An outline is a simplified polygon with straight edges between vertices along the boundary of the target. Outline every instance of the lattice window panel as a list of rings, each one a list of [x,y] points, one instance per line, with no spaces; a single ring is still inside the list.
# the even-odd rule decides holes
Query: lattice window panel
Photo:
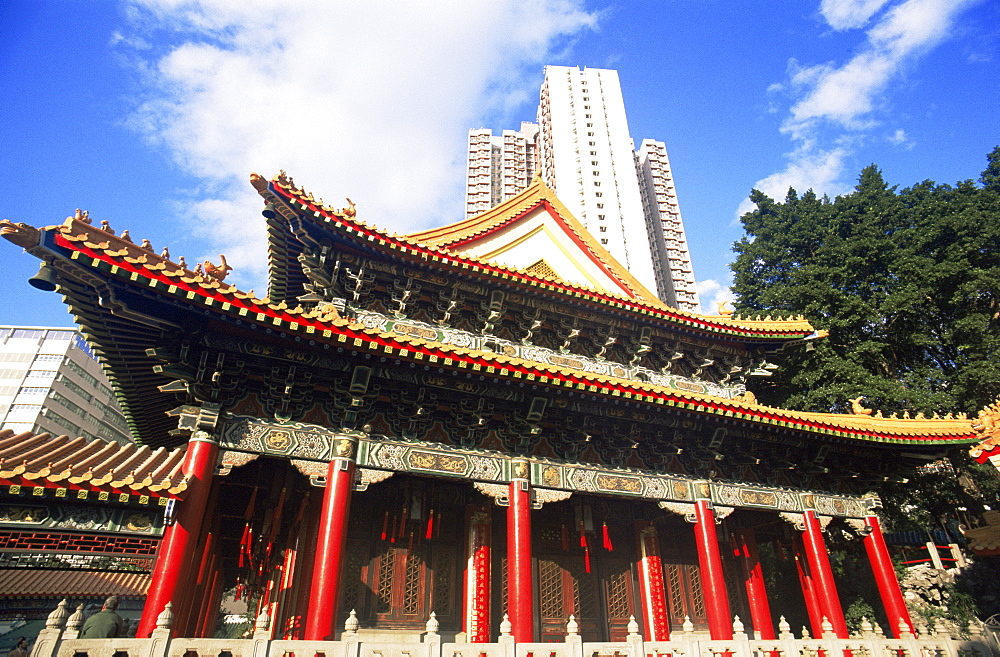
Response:
[[[562,570],[557,562],[549,560],[539,560],[539,587],[541,616],[548,618],[561,618],[563,614],[563,603]]]
[[[576,565],[570,571],[573,581],[574,603],[574,611],[578,617],[588,619],[596,619],[598,615],[598,602],[596,594],[596,588],[593,581],[594,575],[586,573],[581,563]]]
[[[698,566],[694,565],[688,565],[689,579],[691,583],[691,589],[693,609],[693,615],[700,617],[705,616],[706,612],[702,585],[700,577],[700,570]]]
[[[30,550],[35,551],[48,550],[66,552],[110,553],[144,555],[154,555],[160,542],[160,538],[102,535],[80,535],[43,532],[0,532],[0,550]]]
[[[389,546],[382,553],[378,561],[378,574],[377,585],[375,588],[375,609],[376,613],[388,613],[391,607],[393,576],[395,561],[395,550]]]
[[[608,608],[608,614],[609,618],[627,618],[630,614],[630,609],[628,596],[629,580],[629,574],[627,570],[620,570],[616,572],[609,573],[607,582]]]
[[[434,575],[434,581],[433,608],[439,615],[446,616],[452,614],[451,595],[452,584],[451,577],[451,566],[452,556],[448,553],[438,554],[436,561],[436,567]]]
[[[666,565],[668,590],[670,598],[671,615],[676,618],[681,618],[684,614],[684,604],[682,594],[681,574],[679,565]]]
[[[422,589],[423,561],[421,553],[414,549],[409,556],[403,556],[406,560],[404,574],[404,590],[403,613],[407,615],[411,615],[419,613],[420,609],[420,601]]]
[[[361,602],[361,593],[363,584],[361,580],[362,570],[366,560],[367,554],[365,550],[360,549],[360,545],[350,550],[345,566],[345,574],[344,581],[346,585],[344,591],[343,603],[342,607],[347,610],[356,610],[360,611],[359,607]]]

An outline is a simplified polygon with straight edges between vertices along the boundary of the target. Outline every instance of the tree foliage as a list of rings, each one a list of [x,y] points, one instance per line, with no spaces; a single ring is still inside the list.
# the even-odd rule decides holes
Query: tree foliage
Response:
[[[867,406],[889,412],[976,412],[1000,394],[1000,146],[991,153],[979,184],[967,180],[954,186],[925,181],[902,190],[888,186],[874,164],[864,169],[853,192],[832,200],[809,191],[800,196],[793,188],[780,203],[755,190],[750,197],[757,207],[741,218],[747,235],[733,246],[738,256],[732,267],[738,312],[782,311],[805,315],[818,329],[828,329],[830,337],[810,343],[814,350],[791,350],[771,380],[751,386],[762,402],[804,410],[847,411],[849,399],[864,394]]]
[[[749,384],[762,403],[803,410],[849,412],[849,400],[862,394],[866,406],[888,414],[965,412],[973,416],[1000,394],[1000,149],[995,148],[978,183],[966,180],[953,186],[926,181],[901,190],[888,186],[874,164],[863,170],[853,191],[835,199],[790,190],[780,203],[755,190],[750,197],[757,208],[741,217],[747,235],[734,245],[736,310],[746,314],[777,311],[804,316],[817,328],[829,330],[829,337],[786,350],[781,367],[767,380]],[[1000,500],[995,470],[980,468],[956,451],[956,473],[915,473],[906,485],[884,485],[888,523],[898,529],[936,529],[945,515],[968,523],[956,509],[980,512],[983,504]]]

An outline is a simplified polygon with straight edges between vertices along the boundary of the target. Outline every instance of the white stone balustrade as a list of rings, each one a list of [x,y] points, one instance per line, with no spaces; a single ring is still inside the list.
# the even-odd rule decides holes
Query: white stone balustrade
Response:
[[[812,657],[849,654],[855,657],[1000,657],[984,637],[981,625],[972,622],[967,630],[968,638],[957,638],[944,631],[942,622],[931,631],[923,626],[899,639],[886,638],[873,630],[878,626],[864,619],[860,635],[845,639],[836,639],[831,631],[824,631],[822,638],[811,638],[805,630],[802,638],[795,639],[784,619],[779,624],[780,636],[773,640],[759,640],[748,637],[739,618],[734,618],[732,640],[709,640],[693,633],[690,628],[678,628],[669,642],[645,642],[638,633],[638,625],[631,618],[625,642],[585,642],[579,634],[575,617],[568,618],[565,641],[552,643],[515,643],[506,617],[500,627],[501,635],[497,643],[444,643],[438,632],[438,623],[433,613],[419,641],[393,643],[367,640],[359,633],[356,615],[352,612],[339,641],[305,641],[270,638],[270,618],[263,614],[255,620],[253,637],[246,639],[169,638],[173,615],[168,607],[160,616],[151,639],[77,639],[81,618],[71,613],[65,600],[50,615],[31,653],[31,657],[112,657],[123,653],[131,657],[218,657],[224,653],[237,657],[312,657],[320,653],[326,657],[721,657]]]

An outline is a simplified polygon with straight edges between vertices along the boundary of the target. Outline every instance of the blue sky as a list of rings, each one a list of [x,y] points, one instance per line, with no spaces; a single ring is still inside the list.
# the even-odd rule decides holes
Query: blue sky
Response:
[[[730,245],[743,234],[736,218],[753,186],[782,197],[789,185],[835,195],[850,189],[862,167],[876,162],[890,183],[905,186],[926,179],[950,183],[979,176],[987,153],[1000,142],[1000,4],[994,0],[639,0],[617,3],[564,0],[449,2],[202,0],[8,0],[0,5],[0,75],[5,101],[0,107],[0,166],[9,182],[0,200],[0,217],[37,226],[57,223],[78,208],[192,263],[226,253],[237,285],[263,292],[266,258],[259,204],[247,181],[252,170],[270,177],[283,168],[313,194],[336,206],[350,195],[364,221],[402,233],[461,219],[466,134],[471,127],[514,128],[533,119],[544,63],[618,69],[633,137],[666,141],[705,308],[729,285]],[[4,241],[6,261],[0,324],[68,325],[72,322],[56,294],[36,291],[25,284],[39,263]]]

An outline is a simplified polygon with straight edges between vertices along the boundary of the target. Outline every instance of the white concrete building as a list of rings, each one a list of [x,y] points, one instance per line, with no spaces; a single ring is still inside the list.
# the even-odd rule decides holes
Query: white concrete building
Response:
[[[0,429],[11,429],[17,433],[28,432],[114,440],[120,442],[132,442],[131,432],[108,381],[94,354],[80,333],[72,329],[39,327],[0,326]]]
[[[527,187],[535,173],[537,160],[536,147],[537,124],[523,121],[520,131],[504,130],[500,136],[494,136],[491,129],[470,130],[469,134],[468,167],[466,194],[466,217],[470,217],[485,211],[520,193]]]
[[[654,263],[666,263],[666,266],[655,266],[656,286],[661,300],[674,307],[692,310],[697,308],[699,304],[694,274],[673,178],[665,143],[644,139],[636,156],[636,162],[650,242],[654,247]],[[654,238],[662,234],[663,240]]]
[[[655,290],[662,301],[685,310],[699,309],[691,264],[665,146],[660,142],[637,154],[629,132],[618,72],[613,70],[555,66],[546,66],[536,124],[523,123],[520,132],[504,131],[503,137],[494,137],[491,130],[470,131],[466,216],[471,217],[500,203],[526,188],[536,167],[567,208],[608,251],[649,289]]]

